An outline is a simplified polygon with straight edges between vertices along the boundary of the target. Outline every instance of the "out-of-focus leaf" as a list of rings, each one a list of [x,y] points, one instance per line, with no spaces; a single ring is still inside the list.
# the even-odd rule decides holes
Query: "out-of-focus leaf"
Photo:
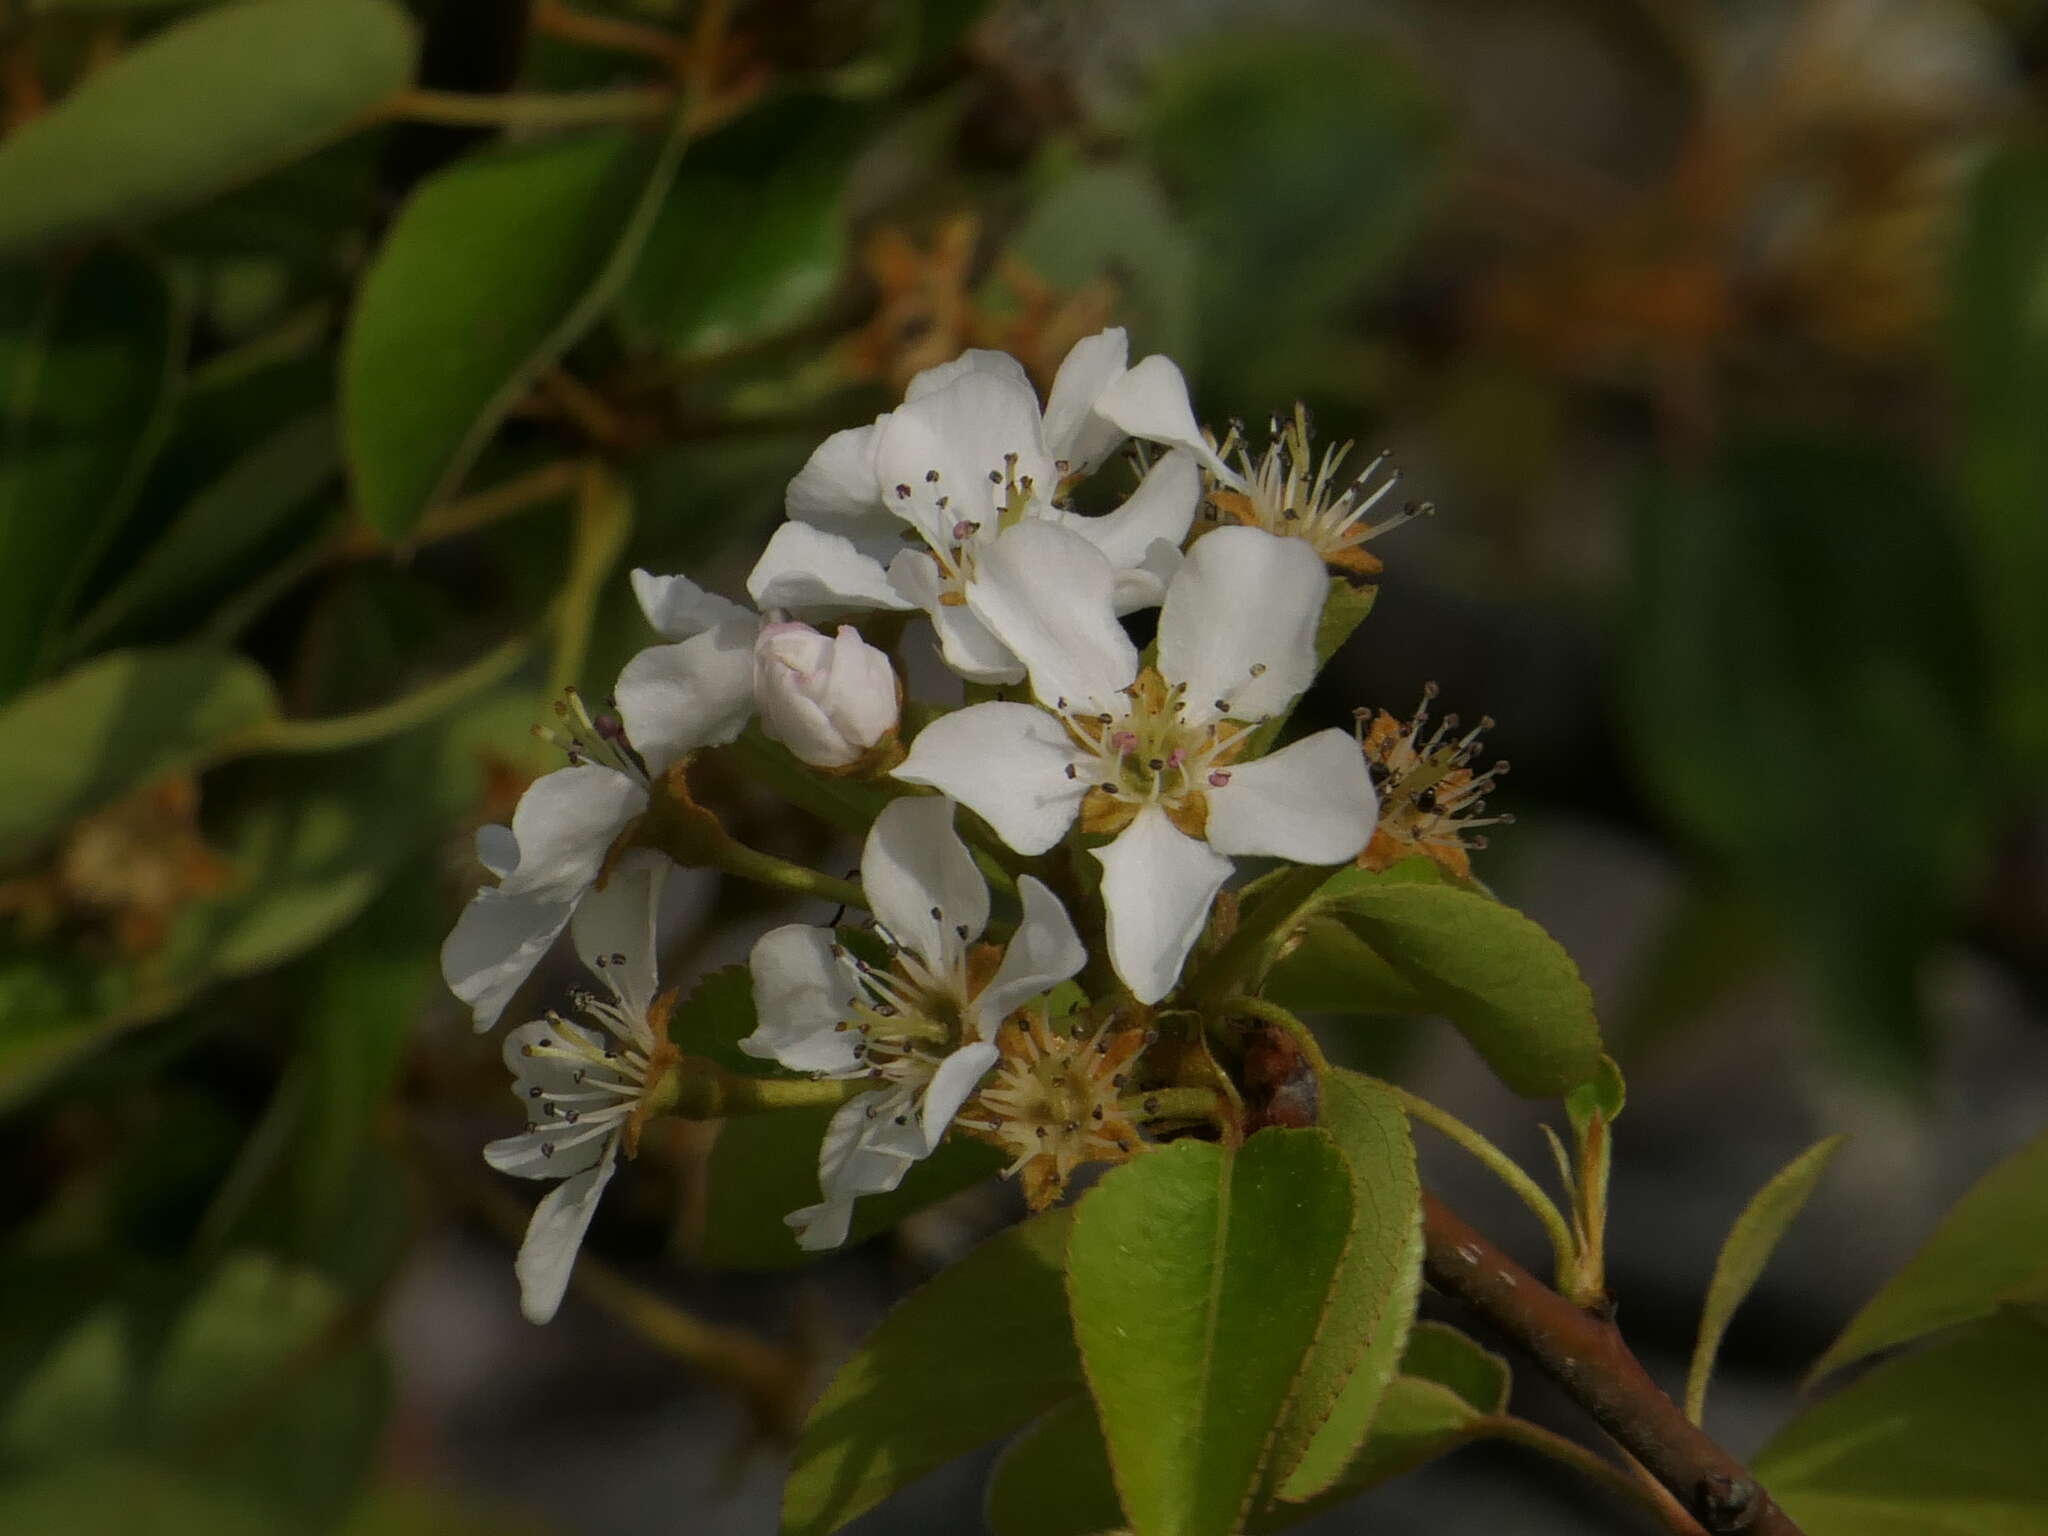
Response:
[[[802,1431],[784,1494],[781,1529],[785,1536],[825,1536],[947,1460],[1016,1429],[1081,1388],[1081,1370],[1069,1324],[1060,1270],[1072,1220],[1069,1211],[1048,1212],[994,1237],[897,1306],[827,1387]]]
[[[682,139],[673,133],[655,142],[626,132],[604,132],[466,158],[422,184],[402,210],[363,284],[342,357],[344,437],[361,515],[371,529],[394,539],[410,531],[427,507],[453,493],[504,416],[540,374],[583,334],[626,280],[674,175]]]
[[[43,284],[18,273],[0,277],[0,700],[26,681],[120,522],[158,438],[184,331],[183,307],[159,269],[131,253],[102,252]]]
[[[863,115],[842,103],[803,96],[754,112],[693,147],[650,227],[639,263],[618,297],[621,322],[643,342],[689,358],[723,352],[780,334],[810,317],[834,288],[845,260],[847,236],[842,194],[847,169],[862,144]]]
[[[373,1489],[342,1528],[345,1536],[557,1536],[552,1527],[534,1513],[509,1500],[488,1501],[435,1489],[388,1484]]]
[[[721,1125],[707,1172],[706,1214],[699,1258],[711,1265],[742,1269],[786,1268],[818,1257],[799,1248],[784,1216],[819,1201],[818,1156],[830,1110],[803,1110],[731,1119]],[[954,1139],[914,1166],[896,1191],[860,1198],[854,1205],[848,1242],[857,1242],[893,1227],[914,1213],[997,1173],[1005,1160],[985,1143]]]
[[[1125,1526],[1093,1401],[1083,1395],[1070,1400],[1040,1418],[1004,1452],[994,1468],[986,1493],[985,1514],[992,1536],[1093,1536]]]
[[[1811,953],[1845,1060],[1904,1087],[1922,1081],[1930,1043],[1917,1001],[1918,965],[1931,940],[1945,928],[1985,824],[1979,647],[1951,515],[1916,467],[1872,443],[1782,436],[1740,441],[1700,483],[1663,486],[1641,509],[1627,642],[1632,733],[1652,792],[1686,830],[1774,908],[1780,926]]]
[[[1320,1077],[1318,1124],[1335,1139],[1353,1179],[1355,1211],[1349,1241],[1331,1290],[1327,1315],[1296,1379],[1288,1408],[1270,1443],[1265,1484],[1292,1502],[1308,1498],[1334,1483],[1367,1433],[1391,1378],[1399,1367],[1421,1284],[1422,1241],[1420,1188],[1406,1114],[1385,1086],[1361,1074],[1334,1068]]]
[[[1922,1249],[1859,1312],[1810,1371],[1809,1381],[1874,1353],[1957,1324],[1988,1316],[2006,1303],[2048,1301],[2048,1131],[1983,1176],[1949,1211]]]
[[[1007,253],[1029,274],[1060,295],[1070,294],[1101,281],[1114,296],[1116,320],[1129,328],[1136,353],[1166,352],[1189,371],[1197,365],[1196,249],[1152,175],[1136,164],[1095,163],[1057,170],[1010,243]]]
[[[1510,1376],[1505,1362],[1450,1326],[1422,1321],[1410,1332],[1400,1371],[1387,1385],[1367,1437],[1330,1488],[1302,1503],[1276,1504],[1254,1514],[1246,1529],[1260,1536],[1283,1530],[1347,1501],[1368,1488],[1394,1478],[1487,1433],[1490,1421],[1506,1409]]]
[[[1696,884],[1683,893],[1637,961],[1626,998],[1607,1024],[1617,1052],[1632,1060],[1679,1033],[1757,980],[1779,955],[1782,939],[1770,910],[1756,892],[1716,879]]]
[[[246,0],[193,17],[154,35],[91,75],[50,111],[27,122],[0,143],[0,257],[115,225],[139,224],[255,175],[349,130],[367,111],[409,82],[415,34],[403,8],[386,0]]]
[[[772,1062],[748,1055],[737,1048],[737,1042],[753,1032],[757,1022],[750,972],[745,965],[734,964],[706,974],[689,994],[670,1011],[669,1038],[685,1056],[705,1057],[726,1071],[749,1076],[769,1076],[778,1070]]]
[[[1074,1329],[1110,1452],[1118,1492],[1134,1528],[1148,1536],[1227,1536],[1259,1486],[1263,1447],[1287,1414],[1291,1388],[1321,1329],[1353,1216],[1352,1182],[1337,1144],[1324,1130],[1259,1131],[1236,1154],[1201,1142],[1177,1142],[1111,1171],[1079,1204],[1068,1252],[1068,1282]]]
[[[154,777],[188,767],[275,718],[275,698],[267,676],[250,662],[224,652],[194,647],[129,650],[98,657],[0,707],[0,776],[8,790],[0,799],[0,865],[35,852],[68,823]]]
[[[2048,1527],[2048,1459],[2040,1454],[2043,1424],[2048,1422],[2048,1327],[2015,1314],[1985,1321],[1878,1368],[1803,1413],[1776,1436],[1752,1464],[1759,1479],[1808,1536],[2035,1536]]]
[[[2010,754],[2008,770],[2019,785],[2035,784],[2048,760],[2048,604],[2041,601],[2040,574],[2048,563],[2048,436],[2040,428],[2048,414],[2048,150],[2026,143],[2005,148],[1982,168],[1970,193],[1953,271],[1950,340],[1963,400],[1965,502],[1969,515],[1963,525],[1994,659],[1995,726]]]
[[[0,1417],[4,1417],[17,1389],[39,1369],[51,1350],[104,1302],[118,1279],[117,1262],[111,1253],[84,1251],[55,1253],[9,1253],[0,1267],[0,1314],[8,1317],[8,1326],[0,1335]]]
[[[1730,1320],[1754,1285],[1782,1237],[1805,1204],[1822,1173],[1846,1138],[1839,1135],[1824,1139],[1792,1161],[1761,1188],[1739,1214],[1721,1248],[1706,1297],[1687,1380],[1684,1407],[1695,1424],[1702,1422],[1705,1394],[1723,1336]]]
[[[1184,216],[1198,262],[1201,355],[1233,359],[1232,399],[1262,402],[1294,398],[1302,387],[1300,370],[1325,340],[1333,310],[1370,286],[1418,232],[1441,167],[1445,114],[1426,98],[1416,74],[1394,50],[1327,31],[1290,35],[1266,30],[1215,38],[1183,54],[1159,75],[1145,112],[1143,142]]]
[[[275,1517],[250,1501],[205,1483],[187,1470],[140,1456],[108,1455],[77,1460],[53,1469],[39,1470],[0,1486],[0,1527],[10,1531],[48,1533],[52,1536],[111,1536],[115,1533],[147,1533],[151,1536],[280,1536]]]
[[[1414,989],[1428,1010],[1442,1015],[1458,1028],[1508,1086],[1529,1097],[1563,1094],[1593,1075],[1601,1060],[1601,1043],[1589,992],[1568,954],[1533,921],[1492,898],[1461,888],[1347,868],[1330,877],[1314,900],[1317,911],[1343,923]]]
[[[269,1529],[323,1530],[343,1516],[372,1459],[388,1404],[386,1373],[367,1326],[355,1341],[340,1332],[351,1324],[338,1294],[318,1277],[245,1254],[226,1261],[185,1308],[139,1383],[119,1309],[101,1311],[72,1335],[18,1399],[0,1430],[0,1444],[25,1461],[83,1468],[102,1450],[146,1454],[191,1471],[194,1485],[270,1516]]]
[[[127,575],[81,622],[73,646],[96,643],[108,633],[182,611],[189,615],[222,590],[222,584],[272,544],[279,532],[304,517],[315,494],[339,475],[340,461],[332,415],[324,410],[292,422],[248,450],[221,477],[191,500]]]

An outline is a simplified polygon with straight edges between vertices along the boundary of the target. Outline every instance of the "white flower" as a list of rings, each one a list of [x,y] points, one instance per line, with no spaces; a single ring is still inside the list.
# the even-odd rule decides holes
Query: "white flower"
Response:
[[[989,893],[968,851],[952,828],[953,804],[940,798],[895,800],[880,813],[865,844],[861,872],[863,890],[892,954],[887,967],[870,966],[847,951],[829,929],[789,924],[762,936],[750,955],[758,1026],[740,1048],[798,1071],[843,1078],[870,1077],[879,1085],[839,1108],[819,1155],[823,1201],[787,1217],[805,1249],[832,1248],[845,1240],[855,1197],[895,1189],[913,1163],[935,1149],[961,1106],[998,1058],[995,1032],[1010,1012],[1082,968],[1087,954],[1061,904],[1043,884],[1028,875],[1019,879],[1022,919],[1001,957],[976,943],[988,922]]]
[[[675,761],[692,751],[736,738],[753,712],[754,644],[760,620],[744,608],[701,591],[680,577],[657,578],[635,571],[634,586],[651,625],[675,642],[644,649],[627,664],[615,686],[614,710],[592,715],[572,691],[563,705],[570,765],[536,779],[520,798],[509,827],[487,826],[477,833],[477,857],[500,882],[477,892],[441,949],[443,975],[451,990],[472,1008],[475,1028],[488,1029],[562,931],[599,874],[617,837],[647,807],[650,785]]]
[[[1116,834],[1095,856],[1101,861],[1110,959],[1133,995],[1150,1004],[1169,992],[1237,855],[1264,855],[1310,864],[1345,863],[1366,844],[1376,819],[1375,795],[1363,758],[1346,730],[1321,731],[1264,758],[1245,760],[1252,725],[1283,710],[1314,675],[1314,635],[1326,590],[1322,563],[1305,543],[1246,528],[1221,528],[1198,540],[1168,588],[1159,624],[1156,668],[1145,668],[1113,611],[1111,573],[1097,550],[1065,529],[1025,523],[1006,532],[984,556],[967,598],[978,617],[1026,663],[1038,704],[989,702],[942,716],[921,731],[895,777],[936,787],[978,813],[1018,853],[1045,853],[1079,820],[1083,832]]]
[[[1179,371],[1160,357],[1128,370],[1126,335],[1114,328],[1076,344],[1063,363],[1043,412],[1022,366],[1005,353],[976,350],[914,378],[899,409],[828,439],[789,485],[787,522],[777,530],[747,582],[755,603],[811,617],[875,608],[922,609],[933,619],[947,664],[967,678],[991,683],[1021,680],[1023,666],[981,623],[964,601],[977,558],[1003,528],[1022,520],[1046,520],[1071,528],[1100,549],[1114,573],[1117,608],[1125,612],[1158,603],[1201,495],[1196,456],[1176,451],[1159,460],[1120,508],[1104,516],[1079,516],[1059,504],[1065,486],[1095,469],[1127,434],[1101,407],[1129,396],[1155,412],[1172,412],[1151,398],[1167,374],[1178,385]],[[922,547],[903,548],[905,524]]]
[[[765,734],[787,746],[799,760],[817,767],[837,768],[856,763],[896,727],[900,708],[900,689],[887,655],[864,642],[856,629],[843,624],[831,639],[801,622],[776,622],[761,627],[754,655],[754,685]]]
[[[651,1093],[661,1088],[678,1055],[666,1038],[665,1008],[656,1003],[655,923],[661,891],[672,865],[650,849],[628,853],[604,889],[583,900],[573,917],[572,938],[579,955],[609,995],[578,997],[579,1010],[590,1023],[576,1023],[555,1014],[509,1031],[502,1052],[529,1123],[526,1132],[488,1143],[483,1155],[492,1168],[515,1176],[562,1181],[541,1200],[532,1217],[515,1264],[524,1315],[534,1323],[546,1323],[558,1307],[598,1200],[615,1169],[620,1150],[632,1156]]]

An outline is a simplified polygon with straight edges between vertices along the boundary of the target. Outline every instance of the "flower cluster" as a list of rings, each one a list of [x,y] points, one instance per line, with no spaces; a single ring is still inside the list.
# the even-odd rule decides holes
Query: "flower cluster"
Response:
[[[1287,719],[1332,646],[1325,599],[1380,568],[1361,546],[1408,514],[1370,521],[1393,477],[1339,480],[1343,448],[1315,459],[1299,410],[1261,456],[1199,428],[1178,368],[1163,356],[1130,363],[1124,333],[1112,328],[1073,347],[1043,401],[1009,355],[975,350],[916,376],[897,409],[826,439],[788,486],[787,512],[746,579],[749,607],[676,577],[634,572],[633,592],[659,641],[631,660],[600,708],[570,692],[545,734],[568,760],[530,785],[507,826],[482,830],[477,856],[497,879],[474,896],[444,946],[444,973],[481,1030],[492,1027],[564,928],[602,989],[509,1033],[504,1054],[530,1125],[486,1150],[494,1168],[561,1181],[537,1209],[517,1266],[528,1316],[552,1316],[598,1196],[652,1114],[724,1114],[798,1101],[835,1107],[819,1155],[819,1200],[786,1217],[805,1249],[844,1243],[859,1197],[888,1192],[953,1134],[998,1146],[1034,1207],[1052,1203],[1084,1164],[1136,1156],[1162,1121],[1175,998],[1230,941],[1238,904],[1220,898],[1245,858],[1316,869],[1425,851],[1460,873],[1478,796],[1493,779],[1467,767],[1478,736],[1421,738],[1422,718],[1285,737]],[[737,1049],[786,1070],[778,1098],[689,1053],[691,1026],[655,979],[658,906],[667,873],[678,864],[709,865],[866,908],[853,926],[786,923],[759,937],[748,964],[755,1022]],[[820,795],[853,778],[872,814],[855,888],[742,847],[690,791],[690,762],[726,750],[813,776]],[[903,661],[916,645],[932,648],[969,699],[952,706],[905,700]]]

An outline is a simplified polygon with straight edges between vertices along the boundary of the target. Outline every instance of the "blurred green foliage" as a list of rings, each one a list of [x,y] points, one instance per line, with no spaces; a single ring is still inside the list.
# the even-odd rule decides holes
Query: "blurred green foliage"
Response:
[[[1844,109],[1834,137],[1779,125],[1730,150],[1741,99],[1702,43],[1643,16],[1605,31],[1618,70],[1656,85],[1627,196],[1588,195],[1614,168],[1536,174],[1476,124],[1452,57],[1340,18],[1299,29],[1044,39],[1008,8],[895,0],[735,6],[724,46],[693,52],[690,4],[591,0],[586,12],[669,40],[666,50],[595,43],[556,7],[345,0],[30,0],[0,9],[0,1146],[15,1167],[0,1260],[0,1529],[447,1532],[481,1520],[396,1486],[377,1454],[390,1398],[374,1313],[426,1211],[417,1188],[460,1189],[419,1131],[503,1107],[503,1081],[439,995],[435,949],[473,875],[468,844],[548,759],[524,733],[565,683],[599,689],[644,637],[622,579],[629,564],[690,569],[727,588],[808,450],[968,344],[1008,347],[1044,382],[1070,342],[1112,320],[1181,360],[1218,416],[1311,400],[1335,423],[1397,434],[1462,512],[1463,555],[1419,578],[1584,636],[1619,681],[1595,720],[1631,767],[1589,806],[1581,760],[1525,763],[1532,801],[1616,816],[1678,850],[1690,887],[1638,981],[1630,1041],[1668,1043],[1748,975],[1788,959],[1812,980],[1834,1060],[1911,1093],[1942,1049],[1922,999],[1927,961],[1961,941],[2043,987],[2040,790],[2048,747],[2048,162],[2040,141],[2039,8],[1997,6],[2001,87],[1937,124]],[[808,1195],[814,1116],[730,1131],[712,1155],[702,1257],[743,1266],[792,1257],[776,1215]],[[1471,1436],[1501,1404],[1491,1356],[1417,1334],[1387,1399],[1418,1460]],[[1276,994],[1303,1007],[1395,1010],[1429,987],[1427,923],[1398,975],[1357,938],[1365,907],[1319,921]],[[999,1530],[1040,1529],[1035,1468],[1131,1430],[1071,1413],[1074,1362],[1050,1359],[991,1506]],[[1995,1319],[1856,1391],[1881,1408],[1909,1388],[1948,1397],[1985,1350],[2019,1394]],[[982,1176],[973,1148],[927,1163],[874,1224]],[[1813,1483],[1812,1509],[1892,1496],[1872,1458],[1841,1450],[1848,1493]],[[1636,509],[1600,577],[1568,555],[1616,504]],[[1562,531],[1535,508],[1590,461],[1611,466]],[[1531,953],[1562,1015],[1581,1016],[1585,989],[1561,955]],[[1771,223],[1789,182],[1834,175],[1801,230]],[[1339,1478],[1345,1492],[1406,1466],[1392,1434]],[[1830,1418],[1773,1447],[1787,1468],[1823,1465]],[[1496,699],[1531,739],[1572,701]],[[1523,1073],[1539,1089],[1582,1076],[1585,1052]],[[1484,1044],[1488,999],[1438,1001]],[[1902,223],[1931,230],[1932,259],[1887,244]],[[1069,1486],[1081,1530],[1097,1485]]]

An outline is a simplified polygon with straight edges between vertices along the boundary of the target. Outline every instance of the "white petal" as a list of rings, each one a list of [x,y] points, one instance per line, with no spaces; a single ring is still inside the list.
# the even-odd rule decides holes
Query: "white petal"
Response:
[[[1118,570],[1115,591],[1116,612],[1120,615],[1160,606],[1173,576],[1177,573],[1185,558],[1179,546],[1157,540],[1137,568]]]
[[[1071,474],[1086,474],[1098,466],[1120,445],[1125,433],[1095,413],[1095,403],[1107,387],[1124,372],[1128,357],[1127,335],[1121,327],[1113,327],[1075,343],[1061,364],[1046,402],[1043,427],[1045,452],[1056,461],[1065,461]]]
[[[538,1085],[547,1094],[564,1095],[576,1092],[576,1073],[585,1065],[572,1054],[580,1047],[601,1051],[609,1039],[602,1031],[567,1020],[548,1019],[526,1022],[507,1032],[501,1044],[501,1059],[514,1080],[516,1096],[526,1088]]]
[[[1141,566],[1156,544],[1162,541],[1178,550],[1191,525],[1202,494],[1200,470],[1192,455],[1176,448],[1154,465],[1131,496],[1114,512],[1100,516],[1068,515],[1060,524],[1088,539],[1118,572]]]
[[[632,588],[650,627],[670,640],[685,640],[727,621],[754,617],[746,608],[728,599],[708,592],[681,575],[659,576],[637,567],[630,574]]]
[[[984,818],[1013,850],[1028,855],[1043,853],[1059,842],[1074,819],[1089,783],[1067,775],[1068,768],[1084,760],[1057,719],[1033,705],[996,702],[971,706],[936,719],[919,732],[906,759],[892,774],[905,782],[935,787]]]
[[[633,1015],[644,1015],[657,991],[657,918],[662,894],[674,865],[666,856],[650,848],[629,849],[602,888],[593,889],[579,904],[571,924],[572,940],[585,967],[605,981]]]
[[[881,434],[876,467],[887,507],[917,528],[934,548],[957,543],[953,530],[962,521],[993,527],[1008,475],[1032,478],[1038,497],[1050,500],[1057,476],[1041,446],[1038,401],[1020,371],[1017,377],[983,371],[966,371],[944,387],[918,396],[893,413]]]
[[[534,895],[507,895],[499,888],[484,888],[467,904],[441,948],[442,976],[453,993],[473,1010],[473,1027],[480,1032],[490,1029],[570,920],[575,902]]]
[[[1224,527],[1198,539],[1168,589],[1158,631],[1158,664],[1166,681],[1185,683],[1191,721],[1218,713],[1246,722],[1277,714],[1310,683],[1316,670],[1314,641],[1328,587],[1322,561],[1305,541],[1243,527]],[[1227,700],[1229,709],[1214,711],[1216,700]]]
[[[925,1151],[935,1150],[961,1106],[974,1092],[982,1079],[999,1058],[998,1048],[993,1043],[978,1041],[963,1046],[951,1053],[939,1066],[925,1092],[921,1120]]]
[[[1023,664],[965,605],[940,601],[943,580],[933,559],[922,551],[905,550],[897,555],[888,570],[891,583],[904,599],[924,609],[931,619],[945,663],[952,671],[971,681],[1000,685],[1022,681],[1025,675]]]
[[[567,1180],[548,1193],[534,1212],[514,1265],[521,1289],[521,1310],[528,1320],[541,1325],[552,1319],[566,1290],[577,1255],[601,1195],[616,1166],[617,1137],[607,1144],[600,1164]]]
[[[798,1247],[808,1252],[828,1251],[844,1244],[849,1233],[853,1198],[833,1198],[792,1212],[784,1216],[784,1222],[794,1229]]]
[[[731,741],[741,733],[754,710],[753,648],[760,621],[750,616],[727,622],[680,644],[649,647],[632,658],[620,675],[613,694],[629,738],[651,772],[658,774],[690,751]]]
[[[588,763],[552,771],[529,784],[515,809],[510,827],[519,852],[517,865],[498,887],[504,895],[533,895],[572,903],[591,884],[618,833],[646,807],[646,791],[638,782],[610,768]]]
[[[485,1161],[496,1171],[523,1178],[561,1180],[588,1171],[600,1162],[609,1140],[616,1132],[618,1120],[614,1117],[605,1121],[577,1127],[548,1125],[535,1127],[512,1137],[500,1138],[487,1143],[483,1150]]]
[[[789,1214],[784,1220],[797,1230],[798,1245],[810,1252],[840,1246],[847,1238],[853,1201],[860,1195],[886,1192],[897,1187],[915,1159],[875,1148],[878,1125],[893,1128],[893,1117],[908,1100],[901,1089],[863,1093],[836,1110],[821,1143],[819,1165],[824,1201]],[[921,1127],[912,1131],[917,1147],[922,1147]]]
[[[1078,972],[1086,962],[1087,952],[1060,900],[1036,878],[1026,875],[1018,879],[1023,916],[994,976],[972,1002],[970,1012],[983,1037],[992,1039],[1004,1018],[1022,1004]]]
[[[1134,437],[1188,450],[1207,468],[1235,487],[1243,481],[1219,459],[1202,434],[1193,414],[1184,377],[1171,359],[1155,353],[1110,383],[1095,403],[1096,413]]]
[[[794,1071],[839,1073],[855,1068],[857,1034],[837,1027],[851,1015],[858,993],[848,966],[835,952],[836,942],[831,930],[793,923],[772,930],[757,941],[749,957],[757,1026],[738,1046],[748,1055],[776,1061]]]
[[[906,402],[915,401],[950,386],[969,374],[984,374],[1021,389],[1031,396],[1035,410],[1037,396],[1021,363],[1011,354],[993,349],[969,349],[950,361],[922,370],[910,380],[905,397]]]
[[[501,880],[510,875],[517,865],[519,857],[517,841],[508,826],[492,823],[478,828],[475,837],[476,858],[491,873]]]
[[[986,885],[967,848],[953,828],[954,804],[942,798],[906,797],[893,801],[879,813],[866,839],[861,865],[861,886],[869,906],[882,929],[932,967],[943,968],[985,929],[990,904]]]
[[[1377,798],[1359,745],[1349,732],[1334,727],[1303,739],[1270,756],[1230,767],[1228,785],[1207,790],[1207,838],[1218,851],[1228,854],[1278,857],[1305,864],[1338,864],[1352,859],[1369,841],[1377,816]]]
[[[1035,694],[1049,706],[1062,699],[1074,710],[1120,712],[1127,702],[1117,696],[1138,674],[1138,652],[1115,617],[1113,572],[1099,551],[1084,537],[1048,522],[1029,519],[1005,531],[983,554],[967,592],[969,608],[1027,667]]]
[[[1107,915],[1107,938],[1113,967],[1139,1002],[1157,1002],[1175,985],[1186,957],[1202,931],[1213,898],[1231,872],[1232,863],[1203,842],[1183,835],[1157,807],[1147,807],[1110,845],[1094,852],[1103,867],[1102,895]]]
[[[778,526],[746,581],[749,595],[761,610],[784,609],[808,621],[846,613],[878,609],[899,610],[910,606],[891,589],[882,563],[844,535],[800,522],[787,522]]]
[[[886,413],[870,425],[842,430],[826,438],[788,485],[784,504],[789,518],[854,538],[893,534],[898,525],[883,504],[875,469],[875,450]]]

